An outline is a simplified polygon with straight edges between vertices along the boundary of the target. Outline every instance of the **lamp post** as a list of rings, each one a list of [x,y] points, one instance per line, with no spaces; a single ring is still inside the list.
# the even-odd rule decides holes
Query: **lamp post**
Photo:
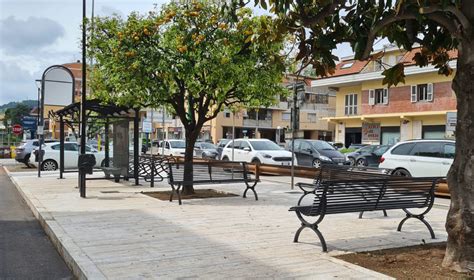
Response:
[[[35,81],[38,91],[37,94],[37,121],[36,132],[38,131],[38,127],[40,124],[40,112],[41,112],[40,108],[40,104],[41,88],[41,80],[38,79],[36,80]]]
[[[10,132],[11,122],[12,124],[11,119],[8,119],[7,122],[7,131],[8,143],[8,147],[10,147],[10,134],[11,134]]]

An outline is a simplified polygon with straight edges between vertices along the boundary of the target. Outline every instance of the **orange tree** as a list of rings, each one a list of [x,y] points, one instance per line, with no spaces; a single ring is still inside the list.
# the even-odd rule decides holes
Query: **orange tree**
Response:
[[[145,16],[133,13],[125,20],[118,17],[96,18],[93,35],[90,39],[90,51],[95,62],[92,82],[95,94],[101,99],[131,106],[166,106],[179,117],[184,126],[186,143],[185,158],[185,181],[191,181],[192,173],[193,147],[205,122],[215,118],[220,111],[235,104],[243,104],[247,106],[267,106],[275,102],[275,97],[286,92],[280,85],[285,66],[281,53],[284,38],[273,29],[273,19],[268,16],[253,16],[249,8],[239,8],[233,16],[228,16],[219,5],[207,2],[172,3],[164,6],[160,11],[153,11]],[[183,193],[194,193],[192,185],[184,186]]]
[[[456,153],[454,161],[448,174],[451,202],[446,224],[448,235],[447,249],[443,265],[459,271],[474,270],[474,140],[474,84],[474,38],[473,34],[474,14],[474,1],[470,0],[294,0],[255,0],[255,4],[270,8],[279,18],[281,32],[293,33],[298,39],[299,52],[296,58],[306,64],[312,64],[318,76],[326,76],[334,71],[336,57],[331,53],[339,43],[349,43],[354,51],[356,59],[364,60],[369,58],[373,49],[374,41],[379,38],[385,38],[407,51],[416,46],[421,46],[421,51],[415,55],[414,62],[420,67],[432,65],[438,69],[439,74],[449,75],[454,72],[449,66],[449,50],[458,49],[457,67],[452,87],[457,97]],[[384,76],[383,83],[389,86],[404,82],[404,65],[400,63],[382,72]]]

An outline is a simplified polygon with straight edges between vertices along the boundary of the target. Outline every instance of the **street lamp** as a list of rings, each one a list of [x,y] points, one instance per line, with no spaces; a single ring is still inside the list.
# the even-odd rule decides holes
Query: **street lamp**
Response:
[[[40,110],[41,86],[41,80],[38,79],[34,81],[36,85],[38,90],[37,97],[37,124],[36,131],[38,131],[38,127],[40,124],[40,114],[41,110]]]

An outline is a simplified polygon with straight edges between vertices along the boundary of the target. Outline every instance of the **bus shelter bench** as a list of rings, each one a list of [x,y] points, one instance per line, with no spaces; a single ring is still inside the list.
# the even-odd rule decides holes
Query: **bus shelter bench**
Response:
[[[333,214],[349,213],[365,211],[390,210],[402,209],[406,214],[406,217],[401,220],[396,231],[401,231],[403,225],[408,219],[413,218],[420,220],[428,229],[433,240],[435,235],[431,226],[424,218],[427,213],[431,210],[434,202],[434,192],[438,178],[420,178],[398,177],[370,179],[360,179],[336,181],[327,180],[321,183],[316,189],[314,200],[312,205],[298,205],[290,208],[289,211],[294,211],[301,222],[301,226],[297,231],[294,237],[294,242],[298,242],[299,236],[303,229],[308,228],[314,231],[320,240],[323,252],[327,252],[327,246],[324,238],[318,227],[326,215]],[[420,209],[418,214],[412,213],[408,208],[415,208]],[[309,222],[306,217],[315,217],[316,222]]]
[[[246,187],[243,193],[243,197],[246,198],[246,195],[249,190],[253,192],[256,200],[258,200],[258,196],[255,187],[259,180],[259,169],[257,164],[255,175],[249,172],[248,164],[244,162],[218,161],[211,161],[207,162],[197,162],[193,163],[193,177],[188,179],[184,172],[185,162],[168,162],[168,169],[169,173],[168,178],[168,182],[172,189],[170,197],[170,203],[173,199],[174,192],[178,197],[179,204],[182,205],[181,196],[182,186],[189,185],[216,184],[223,184],[244,183]]]
[[[101,169],[104,173],[106,177],[106,178],[110,178],[111,174],[114,178],[115,182],[119,182],[121,177],[125,172],[124,173],[123,168],[115,167],[101,167]]]
[[[298,205],[300,205],[304,198],[308,195],[314,195],[323,182],[330,180],[349,180],[353,179],[357,180],[360,179],[391,178],[391,169],[382,169],[370,167],[366,167],[343,165],[324,165],[317,169],[313,183],[304,183],[300,182],[296,184],[303,192],[303,194],[298,201]],[[364,211],[359,212],[359,218],[360,220],[363,216]],[[382,210],[385,217],[387,216],[386,210]]]

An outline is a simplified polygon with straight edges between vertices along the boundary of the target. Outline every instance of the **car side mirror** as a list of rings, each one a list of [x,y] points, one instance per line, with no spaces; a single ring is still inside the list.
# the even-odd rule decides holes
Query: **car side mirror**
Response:
[[[244,147],[243,149],[244,151],[248,151],[248,152],[252,150],[248,147]]]

